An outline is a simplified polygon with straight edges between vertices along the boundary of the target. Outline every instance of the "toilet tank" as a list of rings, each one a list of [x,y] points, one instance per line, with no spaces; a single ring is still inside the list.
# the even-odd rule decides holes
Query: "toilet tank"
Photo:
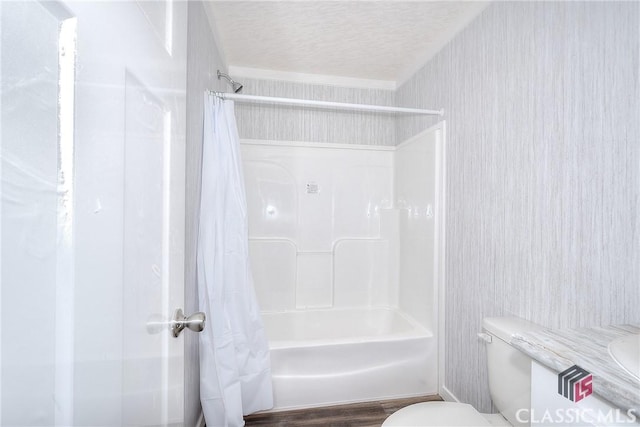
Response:
[[[524,426],[529,424],[518,422],[516,415],[518,410],[524,408],[529,409],[531,398],[530,394],[531,378],[531,359],[523,353],[513,347],[509,343],[513,334],[543,328],[538,325],[516,317],[495,317],[483,319],[483,330],[491,336],[491,342],[487,344],[488,373],[490,394],[494,405],[507,420],[514,426]]]

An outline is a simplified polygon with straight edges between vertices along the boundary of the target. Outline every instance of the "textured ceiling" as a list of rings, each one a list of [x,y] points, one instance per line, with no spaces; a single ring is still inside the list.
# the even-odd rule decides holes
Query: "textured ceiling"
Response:
[[[212,1],[208,3],[210,15],[228,66],[296,73],[301,73],[400,82],[416,71],[460,30],[484,9],[487,2],[431,1]]]

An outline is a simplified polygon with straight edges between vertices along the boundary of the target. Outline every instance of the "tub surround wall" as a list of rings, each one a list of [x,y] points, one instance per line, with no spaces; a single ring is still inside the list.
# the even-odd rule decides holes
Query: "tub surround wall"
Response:
[[[341,143],[348,144],[381,145],[396,146],[394,115],[386,114],[285,106],[281,105],[256,104],[236,102],[236,114],[240,137],[244,139]],[[236,77],[244,85],[243,94],[366,104],[387,105],[394,106],[394,91],[379,89],[363,89],[271,80],[261,80]]]
[[[343,145],[243,140],[242,155],[247,193],[250,253],[256,291],[270,342],[275,405],[277,409],[314,406],[433,393],[437,392],[438,370],[437,338],[434,332],[434,313],[433,250],[429,251],[429,239],[433,248],[433,218],[428,218],[426,205],[433,203],[434,187],[432,150],[436,139],[422,138],[401,148]],[[402,196],[402,208],[397,208],[394,199],[395,192]],[[403,168],[397,188],[394,171]],[[399,275],[399,269],[407,268],[407,274]],[[419,236],[407,235],[419,231]]]
[[[437,130],[423,133],[396,148],[329,144],[290,143],[243,140],[242,153],[247,194],[251,262],[258,299],[263,311],[282,311],[327,308],[366,307],[398,307],[428,329],[434,328],[436,253],[435,249],[436,183],[436,147],[438,135]]]
[[[494,2],[432,60],[397,91],[396,104],[424,108],[443,107],[446,112],[448,145],[446,289],[446,387],[458,398],[484,412],[490,409],[484,344],[476,337],[483,317],[510,314],[522,317],[547,327],[559,328],[640,322],[640,211],[640,121],[639,42],[640,3],[630,2]],[[398,117],[396,140],[402,140],[434,123],[431,118]]]
[[[262,143],[243,141],[242,149],[247,195],[250,247],[256,291],[263,311],[275,311],[317,308],[379,306],[393,306],[397,304],[397,273],[392,254],[396,251],[395,237],[388,228],[394,223],[387,218],[392,216],[393,178],[393,149],[373,149],[295,144]]]
[[[434,289],[438,281],[436,277],[435,219],[437,206],[436,201],[436,157],[437,131],[430,131],[426,133],[422,133],[397,147],[395,153],[394,172],[395,204],[399,215],[398,222],[398,270],[400,286],[398,290],[398,306],[428,328],[434,329],[435,295]]]
[[[202,152],[202,136],[203,94],[206,89],[225,90],[224,84],[217,79],[216,70],[225,68],[217,47],[203,4],[199,1],[189,1],[188,6],[188,20],[187,93],[186,166],[186,186],[185,275],[185,313],[189,314],[198,311],[196,276],[196,251],[198,214],[199,210]],[[200,381],[198,339],[197,333],[183,334],[185,342],[185,412],[184,425],[195,426],[201,412],[199,387]]]

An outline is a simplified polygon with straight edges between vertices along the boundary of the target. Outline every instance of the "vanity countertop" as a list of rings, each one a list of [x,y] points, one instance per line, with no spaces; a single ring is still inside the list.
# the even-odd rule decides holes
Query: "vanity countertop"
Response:
[[[614,325],[610,326],[567,329],[544,329],[514,334],[511,341],[512,345],[543,365],[559,373],[574,365],[578,365],[592,374],[593,378],[593,392],[623,410],[633,409],[640,414],[640,382],[622,369],[613,359],[608,352],[608,344],[616,338],[640,333],[640,325]]]

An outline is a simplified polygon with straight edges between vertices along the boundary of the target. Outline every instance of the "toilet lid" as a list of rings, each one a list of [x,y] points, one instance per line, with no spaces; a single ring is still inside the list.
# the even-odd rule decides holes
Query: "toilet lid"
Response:
[[[382,425],[382,427],[398,427],[402,426],[406,427],[447,426],[490,426],[491,424],[477,411],[470,405],[462,403],[446,402],[425,402],[414,404],[401,409],[389,416]]]

